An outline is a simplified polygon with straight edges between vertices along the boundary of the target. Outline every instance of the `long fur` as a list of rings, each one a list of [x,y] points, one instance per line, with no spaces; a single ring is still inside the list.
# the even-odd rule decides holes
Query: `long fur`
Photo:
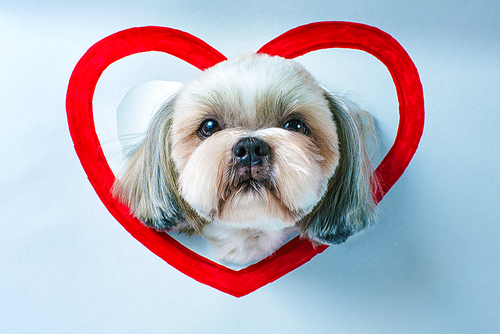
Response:
[[[158,230],[180,230],[189,234],[201,231],[202,226],[207,223],[204,219],[197,215],[179,194],[176,182],[178,176],[171,158],[171,148],[169,136],[172,119],[172,110],[174,99],[172,99],[155,115],[151,123],[144,141],[130,156],[112,190],[113,194],[123,202],[128,204],[133,214],[145,224]]]
[[[325,92],[325,97],[329,102],[331,112],[337,126],[340,144],[340,161],[335,173],[329,181],[328,190],[316,207],[298,224],[301,228],[301,232],[311,239],[321,243],[342,243],[351,235],[365,228],[373,222],[376,217],[375,205],[371,194],[372,174],[373,170],[365,143],[368,136],[366,133],[373,122],[369,114],[352,109],[348,109],[347,104],[337,97]]]
[[[262,55],[252,55],[223,62],[203,72],[199,77],[185,85],[178,94],[159,111],[151,122],[146,139],[131,155],[113,188],[113,193],[123,202],[129,205],[133,214],[148,226],[160,230],[202,234],[215,245],[221,258],[234,262],[244,263],[261,258],[275,250],[292,229],[298,229],[302,236],[318,243],[339,243],[369,225],[375,218],[375,207],[371,195],[371,164],[364,143],[364,135],[371,122],[371,116],[351,108],[341,100],[325,91],[305,69],[293,61]],[[259,165],[252,167],[241,165],[233,150],[243,138],[257,138],[269,148]],[[214,134],[200,135],[200,128],[205,120],[216,120],[220,126]],[[303,122],[307,129],[302,133],[290,130],[286,125],[291,120]],[[243,183],[242,170],[261,176]]]

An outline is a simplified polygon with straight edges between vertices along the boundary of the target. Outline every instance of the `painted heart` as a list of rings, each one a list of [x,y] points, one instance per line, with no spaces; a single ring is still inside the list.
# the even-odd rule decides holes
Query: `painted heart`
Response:
[[[237,297],[244,296],[292,271],[325,250],[327,246],[314,247],[309,241],[296,238],[287,243],[270,256],[241,270],[236,271],[211,261],[193,252],[165,233],[157,232],[144,226],[129,213],[129,208],[120,203],[111,196],[110,190],[115,179],[102,150],[94,127],[92,102],[96,85],[103,71],[112,63],[132,54],[151,51],[163,52],[177,57],[202,70],[212,66],[226,59],[223,55],[199,39],[185,32],[163,27],[143,27],[125,30],[104,38],[89,49],[76,65],[69,82],[66,104],[69,127],[76,151],[88,178],[101,200],[110,212],[130,234],[154,253],[185,274],[200,282]],[[372,192],[377,204],[402,174],[416,151],[423,130],[424,118],[424,104],[422,87],[417,70],[407,53],[391,36],[376,28],[360,24],[347,22],[319,22],[298,27],[287,32],[266,44],[257,52],[292,58],[320,49],[335,48],[345,48],[362,50],[374,56],[388,68],[396,87],[399,104],[400,121],[394,144],[375,171],[382,185]]]

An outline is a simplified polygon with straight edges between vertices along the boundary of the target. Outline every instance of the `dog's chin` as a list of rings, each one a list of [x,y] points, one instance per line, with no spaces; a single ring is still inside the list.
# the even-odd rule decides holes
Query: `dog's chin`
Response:
[[[214,217],[211,223],[203,228],[202,234],[216,246],[216,255],[219,259],[243,265],[259,259],[273,252],[282,244],[286,237],[293,229],[295,218],[286,207],[275,195],[266,182],[249,179],[239,183],[228,195],[226,200],[220,200],[218,217]]]

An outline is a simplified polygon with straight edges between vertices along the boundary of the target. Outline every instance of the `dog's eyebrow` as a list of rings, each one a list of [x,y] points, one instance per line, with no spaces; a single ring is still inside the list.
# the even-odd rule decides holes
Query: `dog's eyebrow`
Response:
[[[287,108],[283,110],[282,116],[284,119],[296,116],[297,117],[304,118],[302,111],[301,113],[302,107],[297,104],[294,103],[287,106]]]
[[[230,108],[224,101],[224,97],[219,94],[209,92],[207,96],[199,94],[193,94],[192,98],[198,106],[201,106],[203,111],[203,119],[211,116],[212,117],[218,118],[218,120],[221,120],[227,116]]]

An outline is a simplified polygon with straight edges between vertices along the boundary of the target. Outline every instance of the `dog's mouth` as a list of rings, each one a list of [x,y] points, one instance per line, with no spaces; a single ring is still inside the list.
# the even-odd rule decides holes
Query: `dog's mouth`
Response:
[[[292,212],[283,202],[278,187],[274,184],[270,168],[266,166],[254,166],[247,168],[238,168],[242,166],[233,165],[231,169],[231,178],[221,184],[223,188],[218,201],[217,208],[212,214],[212,219],[222,221],[226,223],[231,222],[256,222],[261,220],[265,222],[270,219],[283,222],[287,224],[291,224],[297,220],[301,213],[299,212]]]
[[[222,188],[219,189],[220,199],[219,206],[224,206],[224,203],[229,200],[234,196],[238,195],[242,195],[266,197],[266,194],[273,194],[276,196],[276,188],[273,184],[269,164],[256,164],[251,166],[235,163],[228,166],[225,181],[221,183]]]
[[[271,189],[271,182],[268,180],[256,180],[251,178],[240,182],[237,185],[232,191],[245,193],[250,192],[262,193],[264,190],[264,188]]]
[[[272,191],[272,184],[270,174],[270,169],[268,164],[257,164],[250,166],[239,164],[235,164],[232,169],[230,180],[227,185],[226,190],[228,192],[248,192],[253,191],[260,193],[266,188]]]

